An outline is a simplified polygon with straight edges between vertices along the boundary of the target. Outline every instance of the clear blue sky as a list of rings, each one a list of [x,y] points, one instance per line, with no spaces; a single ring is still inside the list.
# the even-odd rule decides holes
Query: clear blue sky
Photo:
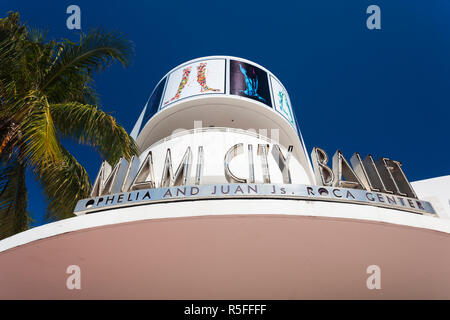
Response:
[[[77,39],[77,31],[66,29],[66,8],[73,3],[80,6],[83,32],[95,27],[123,32],[135,45],[135,54],[132,65],[126,70],[117,65],[96,77],[96,88],[101,97],[103,110],[111,112],[126,129],[130,132],[145,102],[155,85],[168,70],[185,61],[206,55],[230,55],[242,57],[259,63],[273,72],[287,88],[308,149],[318,146],[326,150],[330,156],[339,148],[348,159],[356,150],[363,155],[370,153],[377,157],[383,156],[403,162],[405,172],[411,181],[450,174],[449,150],[450,88],[450,1],[377,0],[373,1],[358,0],[234,1],[100,1],[86,0],[67,1],[1,0],[0,13],[4,17],[9,10],[20,11],[22,20],[32,26],[47,29],[49,37]],[[95,179],[101,160],[93,149],[67,142],[69,148],[86,168],[91,178]],[[38,184],[29,175],[29,206],[37,225],[42,223],[46,204]],[[366,25],[366,7],[376,3],[381,9],[381,30],[367,30]]]

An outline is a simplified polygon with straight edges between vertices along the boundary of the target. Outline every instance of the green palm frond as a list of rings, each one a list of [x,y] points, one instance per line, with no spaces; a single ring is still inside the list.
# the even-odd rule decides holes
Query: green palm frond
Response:
[[[45,89],[45,93],[50,103],[72,102],[73,101],[88,104],[98,104],[99,100],[95,91],[93,88],[94,81],[88,74],[80,72],[74,72],[72,73],[68,72],[63,76],[59,77],[58,81],[54,81],[53,84]]]
[[[8,163],[3,165],[0,169],[0,239],[10,236],[14,234],[28,229],[31,220],[30,215],[27,210],[27,191],[25,183],[25,165],[16,158],[12,158]]]
[[[33,42],[38,43],[44,43],[49,31],[37,28],[28,27],[28,39]]]
[[[64,104],[54,104],[49,107],[57,129],[60,134],[67,137],[73,137],[80,143],[96,147],[99,151],[104,159],[113,164],[121,157],[129,159],[138,153],[138,147],[134,141],[112,116],[98,109],[97,107],[73,102]]]
[[[43,97],[36,102],[30,110],[30,113],[22,120],[21,131],[22,135],[23,135],[21,148],[23,148],[23,155],[27,162],[33,166],[38,172],[52,163],[61,160],[62,156],[60,147],[50,109],[45,97]]]
[[[62,219],[72,217],[74,208],[79,199],[88,198],[91,185],[89,177],[83,166],[79,164],[75,158],[63,147],[60,148],[63,154],[63,159],[48,166],[41,172],[41,184],[48,201],[47,214],[47,218]]]
[[[16,93],[16,89],[19,84],[18,82],[23,82],[25,75],[21,72],[22,68],[23,58],[27,44],[26,39],[28,34],[26,29],[23,25],[19,23],[19,17],[18,13],[10,13],[8,17],[4,19],[0,19],[0,101],[1,105],[10,102]]]
[[[89,74],[103,70],[115,61],[119,61],[124,66],[128,65],[130,61],[130,57],[133,51],[131,42],[125,39],[122,35],[113,32],[109,33],[99,29],[85,35],[81,34],[80,43],[75,43],[65,39],[62,45],[62,51],[57,62],[56,62],[43,83],[42,89],[46,88],[62,77],[65,77],[73,73],[85,73]]]

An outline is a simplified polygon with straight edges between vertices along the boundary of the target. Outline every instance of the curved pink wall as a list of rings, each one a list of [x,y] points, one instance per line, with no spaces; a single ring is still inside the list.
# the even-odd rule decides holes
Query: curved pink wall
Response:
[[[23,245],[0,253],[0,299],[7,299],[379,299],[450,299],[450,235],[441,232],[383,223],[348,219],[278,215],[229,215],[147,220],[106,226],[67,233]],[[66,285],[66,267],[78,264],[81,268],[81,290],[67,290]],[[374,264],[381,267],[381,290],[368,290],[366,267]]]

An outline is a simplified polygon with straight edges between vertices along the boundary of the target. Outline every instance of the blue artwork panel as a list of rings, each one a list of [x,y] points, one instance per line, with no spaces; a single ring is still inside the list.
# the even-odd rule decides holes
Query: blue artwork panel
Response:
[[[272,108],[267,73],[255,66],[240,61],[230,60],[230,94],[242,96],[261,102]]]

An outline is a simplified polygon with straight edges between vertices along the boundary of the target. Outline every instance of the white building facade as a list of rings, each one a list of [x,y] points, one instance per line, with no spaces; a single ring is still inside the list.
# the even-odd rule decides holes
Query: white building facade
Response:
[[[338,152],[328,160],[323,150],[316,148],[309,154],[300,131],[301,119],[297,122],[288,93],[280,81],[269,70],[248,60],[224,55],[191,60],[173,69],[158,83],[131,133],[140,148],[140,155],[129,160],[123,159],[113,166],[103,162],[89,198],[78,201],[73,218],[35,228],[0,241],[0,263],[5,271],[0,274],[0,298],[50,298],[73,299],[107,298],[170,299],[421,299],[450,298],[450,176],[409,183],[399,162],[384,158],[377,160],[357,154],[349,162]],[[67,268],[71,265],[80,266],[83,288],[73,290],[66,288]],[[381,287],[375,288],[369,284],[371,265],[381,270]]]

